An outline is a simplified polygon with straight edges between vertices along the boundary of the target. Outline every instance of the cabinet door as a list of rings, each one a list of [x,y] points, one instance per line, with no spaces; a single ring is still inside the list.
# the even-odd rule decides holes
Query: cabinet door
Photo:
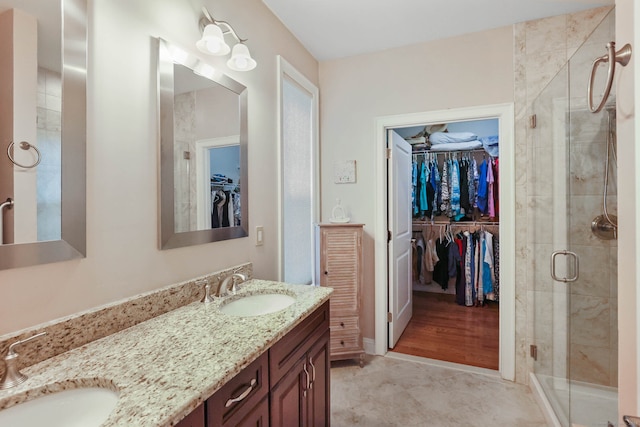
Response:
[[[328,427],[330,424],[330,413],[329,409],[330,395],[330,375],[329,352],[329,334],[327,333],[319,340],[314,345],[308,354],[308,364],[311,370],[311,384],[307,396],[308,411],[307,416],[307,425],[313,427]]]
[[[271,427],[302,427],[306,426],[307,408],[306,409],[307,382],[309,379],[307,366],[306,353],[305,356],[297,361],[291,369],[286,373],[275,387],[271,391]]]
[[[361,227],[353,227],[344,226],[340,227],[322,227],[320,235],[321,241],[321,272],[320,284],[334,289],[331,299],[331,312],[343,315],[359,315],[359,299],[358,295],[361,273],[360,255],[361,251]]]
[[[192,412],[186,417],[178,423],[175,427],[205,427],[204,410],[204,404],[201,404]]]

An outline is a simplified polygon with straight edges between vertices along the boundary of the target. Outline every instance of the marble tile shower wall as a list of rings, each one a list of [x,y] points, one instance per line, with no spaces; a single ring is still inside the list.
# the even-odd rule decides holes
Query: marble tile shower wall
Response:
[[[183,232],[197,229],[196,202],[195,187],[196,174],[195,167],[195,142],[196,92],[191,92],[175,95],[174,108],[175,131],[174,158],[174,183],[176,187],[174,207],[175,232]],[[185,159],[185,152],[190,153],[189,159]]]
[[[561,69],[566,66],[568,60],[591,35],[612,8],[606,7],[577,13],[521,23],[514,26],[514,90],[516,122],[515,134],[516,208],[516,366],[516,381],[528,384],[528,374],[533,371],[533,360],[529,356],[529,345],[534,342],[536,317],[541,317],[551,322],[553,318],[552,306],[536,303],[536,298],[541,295],[537,286],[548,286],[548,265],[535,265],[536,251],[548,251],[553,239],[552,226],[540,227],[536,221],[544,221],[543,214],[554,193],[540,194],[544,189],[551,185],[549,169],[553,166],[541,160],[542,147],[535,153],[534,137],[528,128],[528,118],[534,101]],[[580,84],[577,77],[572,84],[583,86],[587,80]],[[547,278],[542,281],[543,267]],[[582,89],[578,88],[575,93],[582,93]],[[542,345],[552,346],[551,342]]]
[[[41,161],[37,169],[37,222],[38,226],[37,235],[39,241],[56,240],[60,239],[61,233],[61,133],[62,85],[60,73],[38,67],[37,104],[37,146],[41,153]]]
[[[571,194],[570,198],[569,245],[580,257],[580,279],[571,285],[570,324],[571,350],[570,359],[572,379],[608,386],[617,386],[617,240],[600,240],[591,233],[590,226],[594,217],[602,213],[603,181],[605,168],[607,120],[605,114],[594,115],[583,109],[570,112],[572,139],[570,149],[570,174]],[[615,215],[617,205],[615,167],[609,185],[608,210]]]

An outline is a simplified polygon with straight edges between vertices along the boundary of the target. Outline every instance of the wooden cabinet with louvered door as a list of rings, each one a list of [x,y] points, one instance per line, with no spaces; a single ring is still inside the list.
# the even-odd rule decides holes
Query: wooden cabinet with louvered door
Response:
[[[330,302],[330,356],[331,360],[358,358],[362,367],[364,362],[364,352],[362,336],[360,328],[360,314],[362,287],[362,246],[363,224],[352,224],[318,224],[316,228],[318,247],[316,262],[316,282],[323,286],[330,287],[334,289]]]

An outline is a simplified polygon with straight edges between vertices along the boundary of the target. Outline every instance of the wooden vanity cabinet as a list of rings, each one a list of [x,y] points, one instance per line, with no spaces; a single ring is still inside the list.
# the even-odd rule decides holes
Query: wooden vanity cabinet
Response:
[[[330,423],[329,304],[327,301],[226,384],[198,408],[179,423],[177,427],[288,427],[297,426],[328,427]]]

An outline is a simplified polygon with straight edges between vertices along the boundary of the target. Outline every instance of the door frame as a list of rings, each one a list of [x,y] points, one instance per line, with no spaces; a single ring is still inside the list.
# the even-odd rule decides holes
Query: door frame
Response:
[[[233,135],[231,136],[210,138],[200,139],[195,142],[196,154],[195,162],[196,174],[196,217],[198,230],[211,228],[211,190],[206,174],[210,174],[210,162],[209,149],[214,148],[234,146],[240,146],[240,135]]]
[[[388,329],[387,322],[388,300],[388,282],[387,211],[388,207],[387,188],[388,175],[386,154],[387,150],[387,128],[424,125],[455,121],[493,119],[499,119],[500,143],[499,147],[500,167],[500,178],[499,194],[501,211],[500,222],[500,282],[511,286],[502,286],[500,294],[499,317],[500,338],[499,343],[499,371],[502,378],[515,381],[515,357],[516,353],[515,330],[515,167],[514,148],[515,144],[514,109],[513,103],[505,103],[398,115],[377,117],[375,121],[376,164],[375,221],[375,300],[374,315],[375,331],[374,352],[378,355],[385,355],[388,350]]]
[[[320,176],[319,121],[319,88],[301,72],[280,55],[276,55],[277,67],[277,163],[276,167],[278,184],[277,192],[278,206],[277,216],[278,228],[277,238],[278,258],[278,264],[277,277],[283,281],[285,268],[284,263],[284,189],[283,155],[284,131],[283,125],[284,115],[283,109],[284,105],[283,92],[284,80],[288,78],[302,89],[308,92],[312,98],[311,126],[312,160],[312,226],[310,230],[312,246],[311,250],[313,257],[311,261],[311,279],[313,285],[317,276],[316,271],[316,263],[312,261],[317,258],[317,246],[313,224],[320,222],[321,203],[320,196]]]

